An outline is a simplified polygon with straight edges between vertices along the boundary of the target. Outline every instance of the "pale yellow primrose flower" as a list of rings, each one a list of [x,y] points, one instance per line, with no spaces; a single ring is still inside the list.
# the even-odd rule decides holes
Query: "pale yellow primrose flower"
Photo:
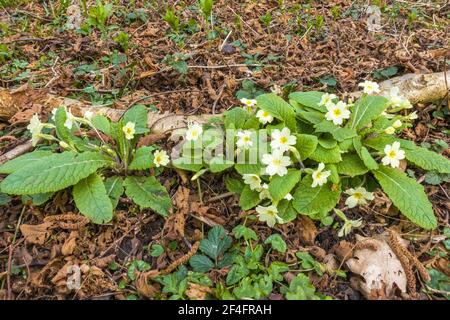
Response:
[[[154,159],[154,161],[153,161],[156,167],[165,166],[170,162],[169,156],[168,156],[166,151],[164,150],[157,150],[153,153]]]
[[[347,108],[347,106],[345,102],[339,101],[337,104],[329,103],[326,107],[328,111],[325,115],[325,116],[328,121],[332,121],[336,125],[342,125],[344,119],[346,119],[350,118],[350,112]]]
[[[71,112],[66,110],[66,115],[67,117],[65,122],[64,125],[67,129],[71,130],[73,125],[73,123],[75,120],[75,118]]]
[[[84,118],[89,121],[91,121],[93,116],[94,115],[92,111],[88,111],[84,112]]]
[[[254,99],[251,99],[244,98],[240,99],[240,101],[244,106],[249,107],[254,107],[257,103],[258,102]]]
[[[27,128],[30,131],[32,135],[32,146],[36,146],[39,141],[41,137],[38,135],[40,135],[43,128],[44,128],[44,124],[40,121],[38,114],[34,114],[30,120],[30,122]]]
[[[248,149],[253,146],[253,143],[251,135],[252,135],[251,131],[247,130],[243,130],[245,131],[240,131],[237,133],[238,139],[238,140],[236,143],[237,147],[241,149]]]
[[[125,134],[125,138],[128,140],[132,140],[134,138],[135,130],[135,123],[133,122],[128,122],[122,129],[122,130]]]
[[[286,156],[283,156],[283,152],[278,149],[276,149],[272,151],[272,154],[264,154],[261,160],[263,164],[267,165],[266,169],[265,170],[268,175],[272,176],[276,174],[280,175],[278,176],[283,176],[287,174],[287,168],[285,168],[291,164],[290,158]]]
[[[196,123],[189,123],[188,126],[188,128],[186,132],[186,140],[191,141],[196,141],[201,135],[203,131],[202,126]]]
[[[273,130],[271,134],[272,142],[271,140],[271,145],[272,149],[277,149],[281,151],[282,152],[288,151],[290,146],[296,144],[296,137],[292,135],[290,135],[290,129],[286,127],[281,130],[281,131],[277,129]]]
[[[401,160],[405,158],[405,153],[404,151],[400,149],[400,144],[397,140],[391,145],[386,145],[384,149],[386,156],[382,158],[382,164],[386,166],[390,165],[391,167],[395,168],[399,167],[400,161]]]
[[[270,191],[269,193],[269,188],[268,184],[264,183],[258,191],[260,192],[259,195],[259,199],[261,200],[268,199],[272,199],[271,196]]]
[[[257,190],[261,188],[261,180],[259,176],[255,174],[245,174],[244,173],[243,178],[245,184],[249,185],[250,189],[253,190]]]
[[[312,185],[310,185],[314,188],[317,186],[321,186],[327,182],[327,178],[331,175],[331,171],[327,170],[328,171],[323,171],[323,170],[325,167],[324,163],[319,163],[317,170],[313,171],[312,175],[313,181]]]
[[[363,187],[359,187],[355,189],[352,188],[348,189],[345,193],[351,196],[346,199],[345,203],[349,208],[353,208],[358,205],[365,205],[367,204],[367,200],[371,200],[375,199],[373,193],[369,192],[364,188]]]
[[[260,123],[264,124],[271,123],[273,120],[274,119],[272,115],[270,115],[267,111],[261,110],[259,110],[256,115],[259,120]]]
[[[391,135],[395,133],[395,128],[392,126],[389,127],[384,130],[385,133]]]
[[[396,120],[393,124],[392,126],[395,128],[399,128],[403,125],[402,124],[401,120]]]
[[[378,83],[366,80],[366,81],[363,82],[358,84],[358,86],[363,88],[363,92],[369,95],[373,94],[380,93],[380,89]]]
[[[319,102],[319,106],[326,106],[330,104],[334,104],[333,101],[333,100],[338,98],[337,97],[335,94],[330,94],[326,93],[321,96],[321,101]]]
[[[258,213],[258,217],[261,222],[266,222],[269,227],[273,227],[277,223],[282,223],[283,219],[282,218],[278,216],[278,211],[276,207],[277,206],[271,205],[267,207],[259,206],[256,207],[256,212]]]

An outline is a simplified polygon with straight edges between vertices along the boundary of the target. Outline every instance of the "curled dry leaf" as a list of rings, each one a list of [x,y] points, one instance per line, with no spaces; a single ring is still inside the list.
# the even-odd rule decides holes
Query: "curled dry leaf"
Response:
[[[69,255],[73,254],[73,252],[76,246],[76,241],[78,236],[78,232],[76,231],[72,231],[69,236],[66,240],[62,247],[61,251],[63,255]]]
[[[313,245],[316,237],[317,235],[317,229],[313,221],[308,217],[303,215],[299,215],[298,223],[299,233],[298,235],[303,242],[309,245]]]
[[[361,276],[362,279],[355,279],[351,282],[357,290],[361,291],[366,298],[371,300],[391,298],[395,297],[397,287],[402,293],[406,293],[407,283],[406,273],[400,261],[390,247],[384,236],[379,236],[371,238],[362,237],[357,235],[357,243],[352,257],[345,262],[350,271]]]
[[[53,224],[50,222],[44,222],[44,223],[37,225],[30,225],[24,224],[20,226],[20,230],[25,239],[26,242],[32,244],[37,244],[42,245],[46,241],[49,236],[51,232],[51,228]]]
[[[188,288],[185,292],[186,296],[194,300],[205,300],[207,294],[212,292],[212,289],[206,286],[200,284],[192,283],[188,283]]]

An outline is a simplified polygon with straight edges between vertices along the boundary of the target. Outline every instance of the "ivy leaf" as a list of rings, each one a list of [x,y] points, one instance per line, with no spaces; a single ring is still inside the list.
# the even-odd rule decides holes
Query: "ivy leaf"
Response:
[[[101,167],[110,166],[114,164],[112,160],[96,152],[86,152],[82,153],[70,152],[62,152],[64,153],[55,154],[41,159],[14,172],[4,179],[0,185],[2,192],[21,195],[54,192],[65,188],[75,184],[93,173]]]
[[[124,191],[122,178],[118,176],[108,177],[104,182],[106,192],[111,201],[114,210],[115,207],[116,208],[120,198]]]
[[[37,150],[20,156],[7,162],[0,166],[0,174],[10,174],[31,164],[33,164],[37,161],[48,156],[52,155],[52,151],[42,150]]]
[[[156,149],[152,146],[144,146],[137,149],[134,156],[132,161],[129,166],[129,169],[134,170],[141,170],[148,169],[154,166],[154,158],[152,152],[152,151]]]
[[[106,190],[102,180],[97,174],[93,174],[88,177],[78,182],[73,189],[73,195],[75,203],[80,212],[87,217],[93,222],[97,224],[102,224],[111,221],[113,216],[113,209],[112,204],[106,192]]]
[[[219,256],[225,253],[230,247],[232,243],[232,238],[226,234],[225,230],[222,226],[218,225],[210,229],[208,233],[208,238],[201,240],[199,249],[208,256],[216,262]]]
[[[285,253],[287,249],[287,246],[285,242],[282,237],[278,234],[273,234],[267,238],[264,243],[266,244],[270,244],[273,249],[276,250],[281,253]]]
[[[413,222],[425,229],[435,229],[437,226],[437,221],[432,206],[427,197],[423,187],[413,179],[409,178],[405,173],[399,170],[383,166],[378,169],[373,171],[375,177],[380,184],[383,190],[389,197],[397,208],[408,218]]]
[[[302,160],[304,160],[308,158],[313,154],[317,147],[318,143],[318,139],[317,137],[313,135],[303,134],[295,134],[296,138],[297,138],[296,147],[298,151],[300,154]]]
[[[189,263],[195,272],[200,272],[204,273],[209,271],[214,268],[214,262],[211,261],[207,256],[200,254],[196,254],[190,258]]]
[[[273,200],[275,201],[279,201],[283,199],[295,186],[300,180],[301,174],[301,170],[289,170],[287,174],[283,176],[279,176],[277,175],[273,177],[269,184],[269,191]]]
[[[352,108],[352,113],[349,121],[347,126],[350,126],[351,129],[360,129],[371,122],[371,121],[379,116],[385,109],[387,105],[388,100],[386,98],[379,96],[364,96],[356,102]]]
[[[319,104],[324,93],[322,92],[314,91],[311,91],[307,92],[294,92],[290,94],[289,95],[289,99],[291,99],[304,106],[315,109],[319,111],[324,113],[328,111],[327,110],[325,106],[319,106]]]
[[[261,109],[268,112],[273,116],[278,119],[284,122],[291,132],[296,132],[297,127],[295,119],[295,114],[293,109],[291,105],[290,105],[284,100],[280,97],[274,94],[270,93],[271,94],[262,94],[256,98],[257,102],[257,106]]]
[[[146,177],[129,176],[124,180],[125,191],[126,195],[142,208],[149,208],[166,217],[171,206],[171,200],[167,191],[154,176]]]
[[[337,146],[331,149],[326,149],[319,145],[318,145],[315,151],[311,154],[309,158],[318,162],[329,163],[337,163],[342,161],[341,153],[340,150],[339,146]]]
[[[319,212],[327,212],[335,207],[339,200],[341,191],[339,184],[337,187],[329,182],[321,186],[317,186],[314,188],[311,187],[313,180],[310,174],[302,180],[297,188],[292,201],[293,206],[300,214],[313,214]]]
[[[364,163],[357,154],[353,154],[347,153],[342,156],[342,161],[336,164],[337,168],[337,172],[340,174],[347,175],[351,177],[362,175],[368,172],[369,170],[365,165]]]
[[[243,225],[239,225],[234,228],[233,228],[232,232],[235,238],[238,239],[243,238],[247,241],[252,240],[258,241],[258,237],[255,231]]]
[[[260,203],[259,193],[254,190],[251,190],[249,186],[247,185],[246,185],[243,190],[240,196],[240,199],[239,204],[242,210],[248,210],[254,207]]]

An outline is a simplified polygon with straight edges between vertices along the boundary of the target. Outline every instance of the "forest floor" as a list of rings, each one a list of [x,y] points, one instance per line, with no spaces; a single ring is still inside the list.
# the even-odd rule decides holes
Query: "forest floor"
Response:
[[[91,28],[71,29],[70,24],[78,24],[76,10],[66,10],[71,1],[24,1],[20,4],[0,0],[0,87],[24,91],[30,100],[11,118],[0,122],[0,155],[30,139],[26,127],[32,115],[37,112],[45,120],[52,110],[44,104],[32,104],[33,99],[47,92],[60,96],[66,96],[92,104],[124,109],[139,102],[156,111],[180,114],[205,114],[220,113],[240,103],[238,98],[244,93],[320,90],[340,94],[357,90],[357,84],[365,79],[380,81],[407,73],[427,73],[444,71],[450,67],[448,30],[450,9],[446,1],[371,1],[381,6],[381,30],[368,32],[366,1],[214,1],[212,20],[203,18],[196,1],[115,1],[111,15],[103,24],[100,15],[91,16]],[[238,196],[228,194],[221,176],[204,175],[200,178],[201,198],[197,184],[174,172],[159,178],[178,203],[191,203],[191,211],[184,216],[184,239],[173,231],[174,219],[165,219],[148,210],[140,210],[126,198],[121,198],[113,222],[101,226],[88,223],[79,215],[68,192],[60,192],[45,205],[35,206],[19,197],[7,198],[0,193],[0,299],[108,299],[167,298],[173,294],[168,285],[140,279],[139,272],[164,269],[191,250],[191,244],[203,238],[210,226],[221,225],[229,232],[245,218],[238,205]],[[247,224],[264,240],[274,231],[283,235],[287,245],[286,253],[269,252],[265,264],[275,260],[292,263],[298,250],[310,253],[302,267],[319,293],[338,299],[363,299],[362,294],[351,285],[351,275],[341,263],[337,263],[345,275],[327,272],[329,258],[354,241],[356,233],[370,238],[393,226],[410,244],[410,250],[430,272],[433,280],[427,284],[417,278],[417,299],[449,299],[449,250],[450,177],[408,168],[408,173],[424,185],[439,222],[439,228],[431,232],[423,231],[402,218],[389,200],[380,192],[370,205],[347,211],[350,219],[362,218],[363,226],[346,237],[339,237],[340,219],[328,227],[305,216],[272,229],[258,222]],[[449,156],[450,133],[448,99],[415,106],[419,115],[413,128],[405,130],[403,134],[421,145]],[[229,269],[211,270],[208,274],[216,289],[192,286],[179,296],[184,298],[221,297],[217,284],[222,283]],[[81,265],[82,287],[74,291],[66,287],[67,267]],[[279,286],[275,285],[268,299],[282,299]],[[49,228],[43,219],[50,216],[59,223]],[[181,186],[189,190],[184,198],[176,192]],[[166,14],[167,6],[173,6],[173,18]]]

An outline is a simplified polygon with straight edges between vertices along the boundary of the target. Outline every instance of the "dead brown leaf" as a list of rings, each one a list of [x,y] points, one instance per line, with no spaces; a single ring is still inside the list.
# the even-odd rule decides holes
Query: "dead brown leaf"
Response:
[[[51,228],[53,224],[50,222],[44,222],[44,223],[37,225],[30,225],[24,224],[20,226],[21,233],[22,233],[25,238],[25,241],[29,243],[43,245],[46,240],[49,236],[51,232]]]

